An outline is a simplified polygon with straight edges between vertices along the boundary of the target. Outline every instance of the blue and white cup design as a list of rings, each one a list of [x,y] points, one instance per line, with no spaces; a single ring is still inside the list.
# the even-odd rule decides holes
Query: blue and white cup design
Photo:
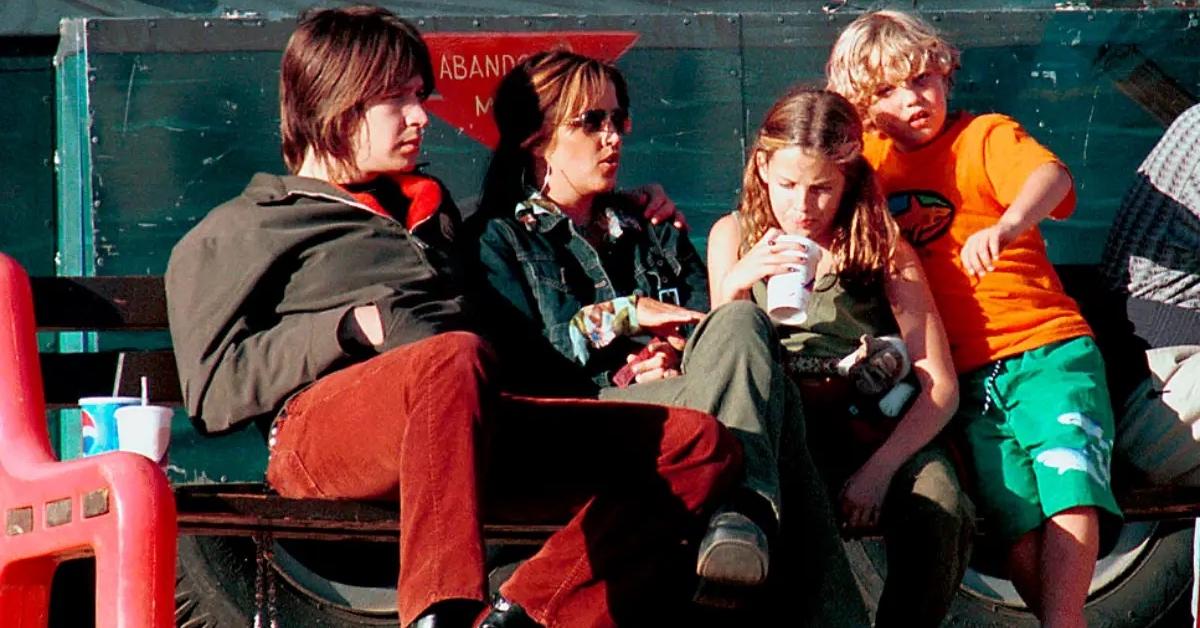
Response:
[[[119,449],[117,425],[115,414],[117,408],[140,404],[140,397],[121,397],[103,396],[101,397],[87,397],[79,399],[79,405],[81,409],[81,427],[82,455],[89,456]]]

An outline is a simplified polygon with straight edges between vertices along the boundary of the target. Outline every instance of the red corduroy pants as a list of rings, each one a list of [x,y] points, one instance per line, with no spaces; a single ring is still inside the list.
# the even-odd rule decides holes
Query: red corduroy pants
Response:
[[[455,331],[401,347],[326,376],[289,400],[278,422],[266,478],[282,496],[400,500],[400,567],[397,599],[402,627],[433,603],[450,598],[484,599],[487,586],[480,522],[484,514],[493,521],[568,521],[505,585],[502,593],[546,626],[609,626],[643,614],[669,586],[664,566],[689,528],[737,477],[741,454],[734,438],[707,414],[685,409],[573,399],[539,399],[499,395],[491,388],[489,374],[495,367],[488,345],[472,334]]]

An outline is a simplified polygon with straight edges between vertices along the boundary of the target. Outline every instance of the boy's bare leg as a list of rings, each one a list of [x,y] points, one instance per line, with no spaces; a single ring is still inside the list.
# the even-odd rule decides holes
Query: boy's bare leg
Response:
[[[1044,610],[1043,625],[1052,628],[1068,627],[1073,628],[1082,628],[1086,626],[1083,612],[1098,553],[1099,539],[1099,522],[1096,508],[1082,506],[1063,511],[1051,517],[1044,527],[1042,554],[1041,606]]]
[[[1036,617],[1042,618],[1041,581],[1039,576],[1040,572],[1044,526],[1030,531],[1018,538],[1009,551],[1008,564],[1010,578],[1019,595]]]

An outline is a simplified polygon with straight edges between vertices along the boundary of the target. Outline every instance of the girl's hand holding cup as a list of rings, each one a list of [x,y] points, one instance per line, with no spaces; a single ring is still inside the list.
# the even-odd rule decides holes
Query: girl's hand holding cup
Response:
[[[774,247],[786,246],[779,254],[790,257],[795,261],[784,265],[786,270],[772,275],[768,281],[767,310],[771,317],[778,322],[787,325],[802,325],[807,319],[807,309],[815,277],[817,264],[821,255],[821,248],[813,241],[805,236],[784,234],[776,237]]]
[[[778,228],[771,227],[750,250],[737,261],[725,277],[724,286],[727,294],[736,295],[750,290],[755,283],[775,275],[794,271],[807,260],[807,250],[803,245],[792,240]]]

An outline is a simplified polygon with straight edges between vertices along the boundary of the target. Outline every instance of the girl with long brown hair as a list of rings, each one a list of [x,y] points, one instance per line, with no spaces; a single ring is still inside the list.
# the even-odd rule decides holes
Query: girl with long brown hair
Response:
[[[862,126],[853,106],[842,97],[827,91],[797,89],[780,99],[769,111],[749,153],[737,211],[717,221],[710,234],[708,256],[713,306],[745,298],[766,305],[766,280],[817,258],[804,322],[778,326],[787,354],[788,371],[801,389],[812,449],[836,496],[836,509],[847,527],[883,527],[888,550],[888,577],[879,606],[877,625],[936,625],[944,614],[965,568],[972,525],[971,508],[945,452],[935,440],[957,407],[957,387],[947,341],[918,260],[911,247],[902,240],[862,152]],[[878,397],[904,378],[910,365],[916,391],[905,411]]]

